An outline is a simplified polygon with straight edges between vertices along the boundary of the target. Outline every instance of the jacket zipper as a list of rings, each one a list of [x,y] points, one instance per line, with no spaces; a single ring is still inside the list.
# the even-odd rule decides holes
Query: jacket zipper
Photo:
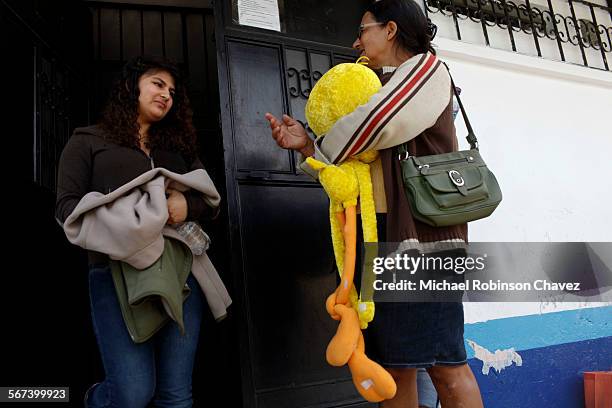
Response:
[[[138,149],[139,152],[144,155],[148,158],[151,166],[151,169],[154,169],[154,161],[152,155],[146,153],[141,149]]]

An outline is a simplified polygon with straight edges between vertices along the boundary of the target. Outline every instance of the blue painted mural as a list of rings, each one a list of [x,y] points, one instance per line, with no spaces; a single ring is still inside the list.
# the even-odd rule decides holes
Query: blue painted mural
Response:
[[[479,383],[486,407],[497,408],[579,408],[584,406],[583,375],[584,371],[612,371],[612,306],[607,306],[535,315],[503,318],[480,323],[466,324],[465,329],[466,346],[470,365]]]

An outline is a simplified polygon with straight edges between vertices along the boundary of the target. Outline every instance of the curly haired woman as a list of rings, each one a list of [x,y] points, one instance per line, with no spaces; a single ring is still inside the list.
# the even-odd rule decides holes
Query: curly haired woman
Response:
[[[114,86],[101,121],[98,125],[76,129],[64,150],[59,164],[56,218],[63,223],[86,193],[95,192],[107,194],[154,168],[160,167],[181,175],[203,167],[196,155],[196,134],[192,122],[192,113],[182,78],[176,66],[164,59],[151,57],[137,57],[127,63],[123,69],[121,78]],[[138,344],[133,341],[126,329],[111,274],[108,255],[89,250],[89,283],[92,319],[106,375],[105,380],[92,386],[86,394],[85,401],[87,407],[146,407],[151,400],[158,407],[192,407],[192,373],[203,308],[203,293],[191,273],[186,281],[192,291],[183,304],[183,322],[187,332],[182,336],[175,324],[167,324],[150,339]],[[214,210],[193,189],[183,192],[167,189],[168,225],[214,215]]]

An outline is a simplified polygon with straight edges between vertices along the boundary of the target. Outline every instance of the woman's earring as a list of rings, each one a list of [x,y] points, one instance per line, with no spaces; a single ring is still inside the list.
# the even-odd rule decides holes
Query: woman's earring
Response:
[[[436,25],[428,18],[427,20],[428,24],[427,29],[427,33],[431,41],[432,40],[433,40],[436,35],[437,31],[437,25]]]

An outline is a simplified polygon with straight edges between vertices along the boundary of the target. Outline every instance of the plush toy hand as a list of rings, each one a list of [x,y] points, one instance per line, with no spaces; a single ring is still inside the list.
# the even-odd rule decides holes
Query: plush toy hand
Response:
[[[381,366],[368,358],[365,354],[365,348],[363,336],[360,331],[357,346],[348,363],[353,379],[354,384],[360,394],[369,402],[379,402],[384,400],[393,398],[397,390],[397,386],[392,376]]]
[[[371,163],[376,160],[379,156],[379,155],[378,151],[374,150],[367,150],[353,157],[363,163]]]
[[[343,204],[344,208],[351,206],[356,206],[359,193],[358,180],[356,175],[352,167],[345,165],[336,166],[323,163],[309,156],[305,162],[315,170],[319,170],[319,180],[331,200],[338,202]]]
[[[359,317],[360,321],[360,325],[361,329],[365,329],[368,327],[368,323],[372,321],[374,317],[375,309],[375,305],[373,301],[362,301],[358,300],[357,307]]]

